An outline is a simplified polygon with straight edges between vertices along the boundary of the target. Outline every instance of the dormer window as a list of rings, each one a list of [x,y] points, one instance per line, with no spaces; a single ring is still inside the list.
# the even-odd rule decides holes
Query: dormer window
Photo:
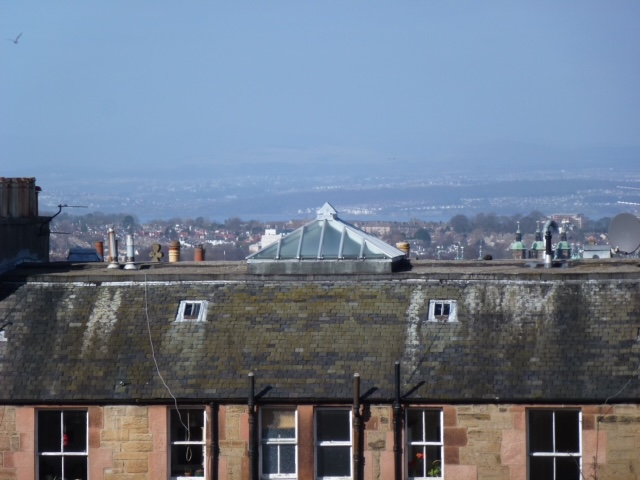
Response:
[[[180,302],[178,313],[176,317],[176,321],[205,321],[207,312],[208,302],[206,301],[198,301],[186,300]]]
[[[430,300],[429,308],[428,321],[441,322],[457,322],[457,300]]]

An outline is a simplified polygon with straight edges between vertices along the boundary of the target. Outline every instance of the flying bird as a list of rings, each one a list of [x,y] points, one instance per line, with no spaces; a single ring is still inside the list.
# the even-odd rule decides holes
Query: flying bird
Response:
[[[15,39],[11,38],[6,39],[10,41],[11,41],[15,44],[18,44],[18,42],[21,36],[22,36],[22,32],[16,36]]]

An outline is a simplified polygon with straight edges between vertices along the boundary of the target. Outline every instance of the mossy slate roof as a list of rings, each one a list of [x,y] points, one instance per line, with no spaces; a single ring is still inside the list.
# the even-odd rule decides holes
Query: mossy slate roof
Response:
[[[171,393],[181,401],[245,402],[248,392],[247,374],[254,371],[257,391],[262,402],[345,402],[353,397],[353,374],[360,374],[363,400],[374,402],[391,401],[394,396],[394,363],[401,363],[401,393],[407,402],[522,402],[559,403],[612,401],[640,400],[640,268],[632,261],[589,260],[550,269],[515,261],[491,262],[414,262],[411,271],[376,275],[249,276],[244,263],[190,263],[146,265],[139,271],[107,270],[103,264],[52,264],[19,268],[0,277],[0,325],[10,322],[5,328],[6,341],[0,342],[0,399],[1,403],[171,402]],[[205,322],[175,322],[180,300],[208,300],[208,313]],[[427,321],[430,300],[457,300],[457,323]]]

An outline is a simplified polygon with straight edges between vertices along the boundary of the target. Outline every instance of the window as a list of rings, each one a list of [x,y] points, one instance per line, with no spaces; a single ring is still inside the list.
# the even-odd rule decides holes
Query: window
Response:
[[[206,301],[181,301],[179,306],[178,313],[176,317],[176,321],[205,321],[207,312],[208,302]]]
[[[77,479],[88,480],[87,463],[88,453],[87,449],[88,441],[88,416],[86,410],[39,410],[37,414],[37,477],[42,480],[56,478]]]
[[[434,409],[408,409],[406,413],[407,457],[407,467],[408,477],[414,479],[443,479],[443,411]]]
[[[316,413],[316,478],[335,479],[342,479],[351,478],[352,456],[352,442],[351,409],[318,409]]]
[[[533,479],[542,478],[552,480],[579,480],[581,476],[581,412],[576,410],[529,410],[528,418],[529,478]]]
[[[453,300],[430,300],[428,317],[428,321],[454,322],[457,321],[457,301]]]
[[[263,478],[297,478],[297,414],[294,408],[262,408],[261,413],[261,470]]]
[[[206,438],[205,432],[206,420],[205,410],[201,408],[183,408],[170,410],[170,436],[171,458],[170,473],[172,479],[182,479],[205,478]]]

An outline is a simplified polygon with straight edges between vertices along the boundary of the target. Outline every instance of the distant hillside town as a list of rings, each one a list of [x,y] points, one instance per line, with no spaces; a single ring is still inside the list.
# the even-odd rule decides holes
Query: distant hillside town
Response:
[[[408,243],[412,258],[456,260],[523,258],[523,250],[534,252],[544,223],[550,219],[555,221],[561,231],[555,236],[558,243],[563,237],[573,257],[579,258],[587,247],[600,245],[609,250],[607,232],[611,218],[591,219],[581,214],[556,214],[548,215],[535,211],[525,215],[501,216],[491,213],[469,216],[458,214],[446,222],[428,222],[416,218],[407,222],[385,221],[356,221],[351,224],[389,244]],[[96,242],[105,241],[110,226],[122,240],[127,233],[134,234],[136,257],[139,261],[149,260],[154,244],[163,245],[166,256],[171,242],[179,242],[183,259],[193,259],[197,247],[202,247],[208,260],[241,260],[304,224],[309,220],[294,220],[266,223],[255,220],[245,220],[235,217],[220,223],[207,221],[202,217],[192,218],[178,218],[142,223],[133,214],[110,214],[90,213],[79,215],[63,212],[51,222],[51,260],[66,260],[71,250],[94,248]],[[348,217],[340,215],[346,222]],[[525,259],[531,254],[525,253]]]
[[[2,197],[0,216],[6,219],[7,244],[16,243],[14,250],[19,253],[22,241],[10,233],[13,224],[30,217],[35,218],[33,237],[41,243],[45,232],[50,234],[47,244],[37,245],[38,252],[47,251],[51,261],[102,259],[108,249],[107,233],[111,230],[119,242],[118,256],[126,256],[125,238],[131,234],[135,259],[142,262],[152,259],[167,261],[170,247],[179,248],[182,260],[193,260],[197,255],[208,260],[240,261],[314,219],[311,211],[303,218],[269,222],[231,217],[218,223],[204,217],[141,221],[134,211],[115,213],[87,212],[72,205],[60,204],[54,214],[43,214],[39,205],[41,188],[35,185],[35,178],[2,179],[0,186]],[[526,214],[502,215],[488,212],[469,215],[458,213],[446,221],[429,221],[418,217],[405,221],[351,219],[355,214],[347,209],[344,213],[337,204],[341,220],[391,245],[402,245],[412,259],[457,260],[541,258],[545,225],[552,221],[554,226],[553,248],[558,258],[608,257],[616,246],[610,245],[608,234],[611,218],[605,217],[595,219],[581,213],[545,213],[536,210]]]

